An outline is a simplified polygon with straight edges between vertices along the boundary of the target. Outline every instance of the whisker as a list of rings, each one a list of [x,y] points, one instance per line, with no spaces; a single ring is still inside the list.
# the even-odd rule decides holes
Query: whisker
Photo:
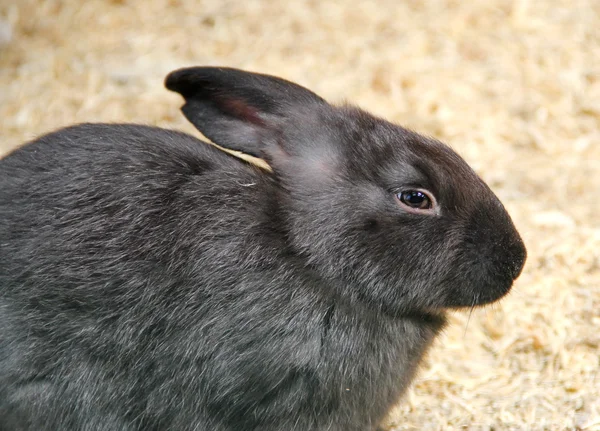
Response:
[[[477,293],[475,293],[473,297],[473,298],[469,313],[465,328],[463,335],[463,338],[465,338],[471,318],[473,312],[478,300],[479,294]]]

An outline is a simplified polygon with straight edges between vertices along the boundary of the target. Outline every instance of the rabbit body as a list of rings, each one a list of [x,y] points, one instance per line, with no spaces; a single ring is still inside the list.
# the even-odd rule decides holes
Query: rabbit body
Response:
[[[374,430],[406,390],[427,348],[445,324],[445,308],[482,305],[505,295],[524,264],[525,250],[505,210],[483,183],[449,148],[352,108],[334,108],[299,87],[290,87],[295,96],[284,103],[265,103],[280,96],[286,82],[243,72],[207,69],[212,87],[220,89],[222,73],[249,77],[244,86],[232,85],[233,97],[182,92],[188,102],[186,114],[196,125],[198,117],[215,142],[263,156],[274,166],[271,174],[184,133],[141,125],[83,124],[49,133],[0,160],[0,429],[4,431],[32,430],[331,431]],[[437,190],[442,213],[421,215],[401,210],[387,184],[395,178],[412,185],[405,175],[429,176],[425,184]],[[208,105],[194,105],[196,98],[211,101]],[[303,106],[289,113],[297,100]]]

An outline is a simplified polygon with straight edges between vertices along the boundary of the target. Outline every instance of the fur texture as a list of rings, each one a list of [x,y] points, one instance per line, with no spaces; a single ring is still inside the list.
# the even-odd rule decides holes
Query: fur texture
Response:
[[[426,349],[445,324],[444,309],[484,305],[506,295],[525,262],[525,248],[502,204],[462,159],[446,146],[349,106],[334,107],[310,91],[278,78],[225,68],[189,68],[170,74],[165,85],[185,96],[184,114],[207,136],[220,145],[266,158],[274,170],[271,174],[181,132],[136,125],[81,124],[45,135],[0,160],[0,431],[36,430],[355,431],[373,430],[406,390]],[[415,212],[398,201],[399,192],[425,189],[435,200],[434,212]]]

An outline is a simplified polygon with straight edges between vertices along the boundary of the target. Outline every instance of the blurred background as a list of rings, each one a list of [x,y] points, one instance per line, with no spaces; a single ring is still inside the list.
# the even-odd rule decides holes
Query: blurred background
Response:
[[[135,122],[175,128],[199,135],[180,113],[181,97],[163,89],[163,77],[173,69],[194,65],[224,65],[277,75],[304,84],[333,102],[350,101],[378,115],[447,142],[469,162],[503,200],[528,245],[529,261],[512,294],[493,307],[452,315],[452,325],[436,343],[412,389],[389,418],[388,430],[600,430],[600,0],[381,0],[377,1],[309,0],[85,0],[0,0],[0,156],[38,135],[78,122]]]

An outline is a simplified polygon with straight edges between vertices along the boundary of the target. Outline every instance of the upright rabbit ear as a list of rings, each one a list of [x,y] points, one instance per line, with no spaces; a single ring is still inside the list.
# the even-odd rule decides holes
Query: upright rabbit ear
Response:
[[[230,68],[194,67],[173,71],[166,77],[165,84],[167,89],[181,94],[185,100],[182,110],[188,120],[208,138],[215,143],[226,148],[243,152],[261,158],[264,154],[263,142],[270,137],[282,132],[281,128],[300,111],[304,111],[326,103],[323,99],[306,88],[277,77],[249,72]]]

